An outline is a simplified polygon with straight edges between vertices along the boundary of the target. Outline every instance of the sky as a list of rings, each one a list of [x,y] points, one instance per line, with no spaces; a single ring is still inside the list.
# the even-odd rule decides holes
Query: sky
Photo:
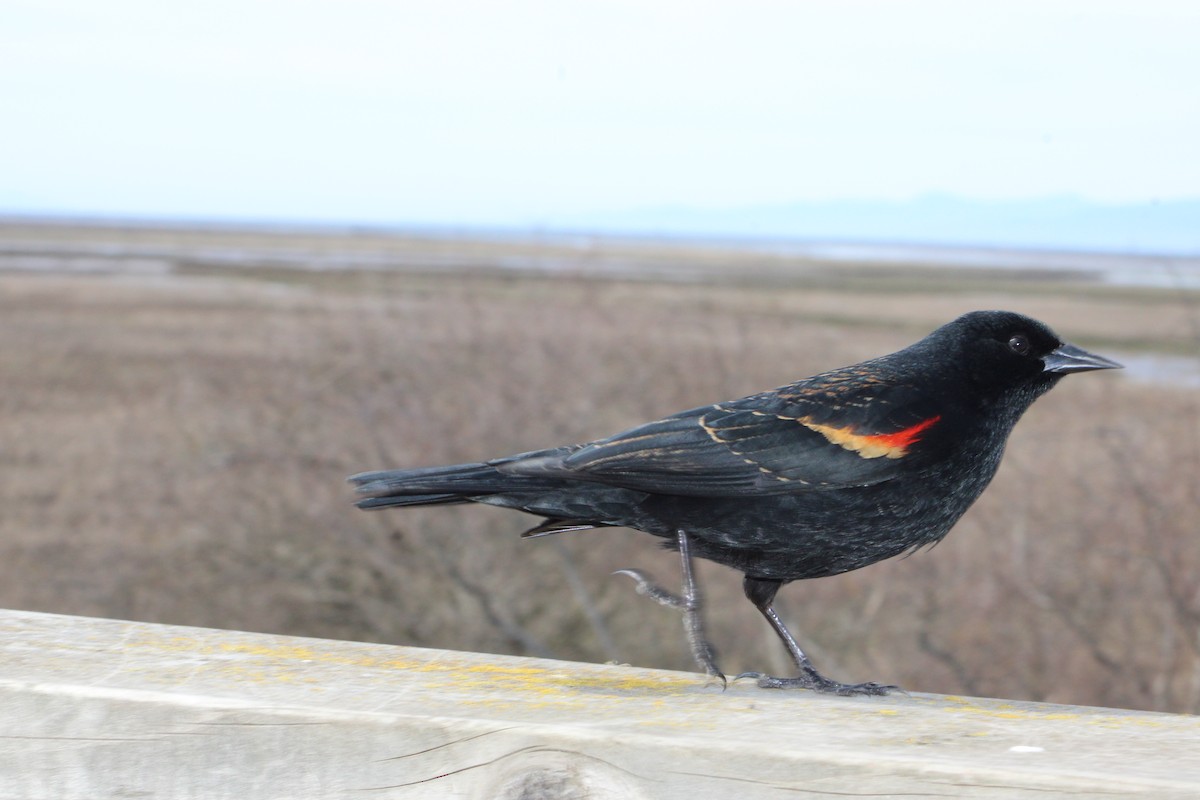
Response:
[[[1066,195],[1101,204],[1138,203],[1200,197],[1200,6],[1194,2],[842,0],[799,2],[543,2],[328,0],[207,0],[203,3],[129,0],[6,0],[0,7],[0,212],[451,226],[534,226],[583,215],[676,206],[710,209],[843,200],[901,201],[937,193],[991,201]]]

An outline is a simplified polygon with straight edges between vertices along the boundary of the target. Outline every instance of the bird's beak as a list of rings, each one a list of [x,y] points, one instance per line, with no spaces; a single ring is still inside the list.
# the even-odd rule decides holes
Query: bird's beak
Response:
[[[1044,357],[1044,372],[1057,373],[1070,373],[1104,369],[1121,369],[1123,365],[1101,356],[1093,354],[1069,343],[1063,343]]]

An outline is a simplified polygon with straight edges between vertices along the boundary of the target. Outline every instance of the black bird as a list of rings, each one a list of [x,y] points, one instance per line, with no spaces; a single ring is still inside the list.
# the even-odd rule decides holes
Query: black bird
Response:
[[[628,527],[666,538],[681,555],[684,591],[680,598],[654,585],[638,570],[621,570],[638,582],[638,590],[684,612],[690,645],[698,664],[711,676],[725,682],[702,631],[699,595],[690,565],[694,555],[744,572],[744,591],[786,646],[799,674],[785,679],[747,672],[766,688],[800,687],[839,694],[886,694],[894,686],[838,683],[819,674],[771,607],[778,588],[790,581],[841,574],[940,541],[995,475],[1010,431],[1029,406],[1068,373],[1121,367],[1063,341],[1043,323],[1009,311],[979,311],[965,314],[899,352],[814,376],[775,390],[684,411],[595,442],[540,450],[478,463],[361,473],[349,479],[366,498],[356,503],[361,509],[474,502],[515,509],[546,518],[524,536],[615,526]]]

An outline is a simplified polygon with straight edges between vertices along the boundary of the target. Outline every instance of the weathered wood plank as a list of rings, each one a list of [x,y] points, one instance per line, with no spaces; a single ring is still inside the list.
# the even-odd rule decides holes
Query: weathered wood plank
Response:
[[[913,796],[1043,798],[1054,791],[1080,796],[1200,797],[1200,717],[926,695],[834,699],[805,692],[775,692],[735,683],[726,692],[692,674],[8,611],[0,611],[0,798],[300,798],[304,797],[639,798]]]

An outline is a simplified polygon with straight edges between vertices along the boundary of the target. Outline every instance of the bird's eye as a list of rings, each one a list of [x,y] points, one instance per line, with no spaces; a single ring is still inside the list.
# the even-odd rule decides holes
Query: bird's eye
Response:
[[[1030,352],[1031,346],[1028,337],[1022,334],[1015,334],[1009,340],[1008,344],[1011,350],[1019,355],[1025,356]]]

